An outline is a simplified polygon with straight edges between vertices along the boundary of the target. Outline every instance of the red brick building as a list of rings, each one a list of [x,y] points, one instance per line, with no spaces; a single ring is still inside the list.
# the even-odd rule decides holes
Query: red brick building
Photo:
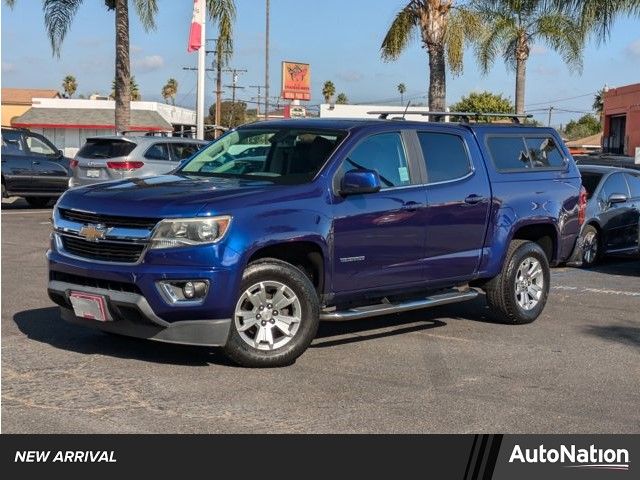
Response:
[[[640,147],[640,83],[611,89],[604,93],[603,99],[604,103],[603,114],[604,125],[603,130],[603,151],[614,154],[634,156],[636,148]]]

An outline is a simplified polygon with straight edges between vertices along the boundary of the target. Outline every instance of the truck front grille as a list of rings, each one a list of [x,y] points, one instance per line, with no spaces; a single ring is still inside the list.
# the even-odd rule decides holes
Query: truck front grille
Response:
[[[97,242],[92,242],[79,238],[63,235],[61,239],[65,251],[73,255],[84,258],[109,262],[136,263],[144,251],[145,245],[141,244],[118,242],[103,241]]]
[[[114,227],[119,228],[146,229],[151,231],[160,220],[156,218],[131,217],[123,216],[116,216],[91,213],[68,209],[60,208],[59,213],[62,218],[71,221],[86,224],[102,224],[109,228]]]

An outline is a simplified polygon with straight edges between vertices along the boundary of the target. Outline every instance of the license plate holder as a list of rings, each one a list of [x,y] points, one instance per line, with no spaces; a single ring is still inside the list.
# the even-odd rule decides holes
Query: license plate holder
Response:
[[[69,294],[69,296],[74,312],[77,317],[104,322],[111,321],[111,318],[107,309],[105,297],[95,294],[74,291]]]
[[[89,178],[99,178],[100,176],[100,170],[96,169],[88,169],[86,173],[86,176]]]

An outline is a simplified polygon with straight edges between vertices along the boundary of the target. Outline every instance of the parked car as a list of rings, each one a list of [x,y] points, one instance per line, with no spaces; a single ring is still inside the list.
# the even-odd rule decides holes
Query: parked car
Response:
[[[67,189],[71,172],[70,167],[70,160],[45,137],[25,129],[2,127],[1,132],[2,141],[1,152],[1,170],[2,198],[14,196],[24,197],[31,207],[41,208],[47,206],[51,201],[59,196]]]
[[[636,254],[640,252],[640,234],[639,230],[640,214],[640,171],[615,167],[591,165],[578,165],[586,191],[588,200],[585,221],[572,259],[587,268],[592,266],[609,254]]]
[[[53,215],[53,236],[48,256],[50,298],[61,306],[64,319],[110,332],[168,342],[221,347],[230,358],[241,365],[255,367],[288,365],[304,352],[314,338],[320,320],[337,321],[365,318],[473,299],[483,290],[493,315],[509,324],[532,323],[543,311],[550,289],[550,266],[566,261],[573,251],[586,204],[577,167],[554,129],[515,125],[495,125],[368,120],[295,119],[250,124],[231,131],[194,156],[174,174],[95,185],[68,191],[59,201]],[[246,156],[247,147],[263,146],[255,156]]]
[[[145,135],[133,136],[119,136],[103,136],[88,138],[84,146],[80,149],[72,162],[73,176],[70,183],[71,187],[87,185],[113,180],[163,174],[170,172],[179,166],[180,162],[190,157],[209,142],[179,137],[166,137]]]

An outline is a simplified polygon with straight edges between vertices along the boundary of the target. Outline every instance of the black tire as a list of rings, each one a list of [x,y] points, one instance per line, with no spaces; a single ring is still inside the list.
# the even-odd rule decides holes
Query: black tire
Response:
[[[593,225],[586,225],[583,230],[580,237],[580,241],[582,244],[582,262],[581,267],[587,269],[592,267],[599,263],[602,258],[602,239],[599,231]]]
[[[31,208],[44,208],[48,206],[52,201],[53,199],[50,197],[25,197],[25,199]]]
[[[246,338],[254,334],[253,340],[257,339],[260,325],[257,323],[242,335],[238,329],[240,324],[246,325],[240,316],[236,316],[235,308],[227,344],[223,348],[224,353],[233,361],[239,365],[252,368],[279,367],[291,365],[308,347],[316,335],[319,322],[319,301],[315,288],[305,273],[290,264],[276,259],[266,258],[250,264],[244,272],[238,296],[238,304],[247,290],[263,282],[276,282],[286,286],[293,292],[299,301],[300,321],[296,332],[290,337],[277,330],[271,330],[282,335],[281,340],[286,337],[288,342],[280,347],[267,350],[260,349],[247,343]],[[260,324],[264,326],[264,317]],[[273,335],[270,342],[275,342]],[[288,311],[284,315],[291,315]],[[278,317],[274,316],[270,321]]]
[[[524,240],[515,240],[510,243],[502,270],[500,274],[485,284],[484,289],[486,293],[487,302],[495,318],[504,323],[511,324],[527,324],[536,320],[543,310],[547,301],[550,285],[550,269],[548,260],[545,253],[539,245],[533,242]],[[519,304],[516,284],[519,270],[524,261],[532,258],[539,263],[542,271],[540,276],[543,280],[540,290],[540,296],[535,305],[530,309],[525,309]],[[520,298],[525,294],[520,292]],[[538,283],[532,282],[535,286]]]

